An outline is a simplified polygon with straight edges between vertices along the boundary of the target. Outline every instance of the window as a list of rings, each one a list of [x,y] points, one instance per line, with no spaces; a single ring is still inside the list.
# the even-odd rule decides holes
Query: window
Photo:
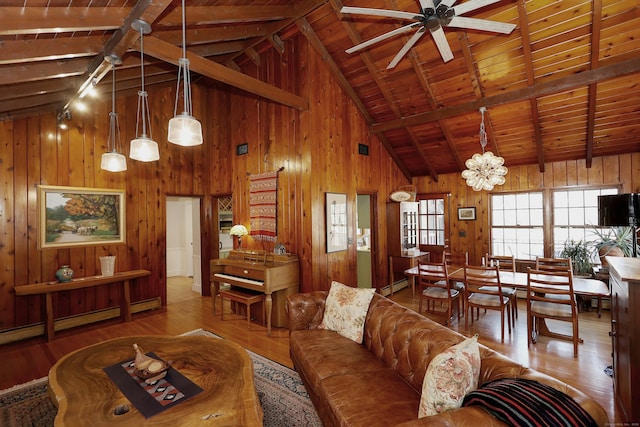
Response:
[[[428,245],[445,246],[445,198],[430,198],[419,200],[419,225],[420,245]]]
[[[588,242],[596,240],[597,236],[593,233],[593,229],[598,223],[598,195],[618,194],[617,188],[598,188],[594,189],[583,189],[555,190],[552,192],[554,225],[553,230],[553,240],[554,256],[562,251],[565,242],[570,240]]]
[[[548,192],[498,193],[490,195],[491,205],[491,253],[495,255],[513,255],[520,260],[533,260],[538,256],[556,256],[561,252],[565,242],[569,240],[589,242],[598,238],[592,231],[598,222],[598,195],[619,194],[616,187],[602,188],[559,189]],[[545,224],[544,210],[545,196],[550,198],[552,224]],[[550,242],[545,241],[544,229],[551,230],[546,237]],[[545,254],[545,247],[550,249]]]
[[[544,255],[543,192],[531,192],[529,193],[501,194],[491,194],[491,254],[496,255],[514,255],[516,259],[527,259],[531,260]]]

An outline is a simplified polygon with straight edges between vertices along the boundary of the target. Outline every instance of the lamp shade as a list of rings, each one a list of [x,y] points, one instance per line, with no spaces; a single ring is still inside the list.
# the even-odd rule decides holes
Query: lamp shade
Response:
[[[155,161],[159,160],[159,151],[158,144],[151,139],[142,136],[142,137],[131,140],[130,145],[130,153],[129,155],[132,159],[145,162]]]
[[[240,237],[244,236],[248,234],[248,230],[247,229],[244,225],[238,224],[239,225],[234,225],[230,230],[229,234],[235,236],[240,236]]]
[[[117,152],[109,152],[107,153],[103,153],[101,157],[101,169],[112,172],[117,172],[126,171],[127,169],[126,157],[124,155]]]
[[[201,145],[203,141],[201,123],[196,119],[187,113],[183,112],[182,114],[176,116],[169,120],[168,127],[168,141],[175,144],[183,146],[190,146]]]

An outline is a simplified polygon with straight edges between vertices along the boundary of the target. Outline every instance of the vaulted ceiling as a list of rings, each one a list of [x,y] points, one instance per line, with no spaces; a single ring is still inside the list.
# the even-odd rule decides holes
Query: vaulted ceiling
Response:
[[[425,34],[392,70],[386,67],[414,33],[408,32],[385,40],[348,55],[346,49],[409,23],[398,19],[340,13],[342,6],[374,8],[420,13],[419,0],[186,0],[187,46],[193,78],[203,85],[214,80],[298,109],[306,109],[307,99],[241,73],[238,65],[245,61],[260,62],[260,53],[268,49],[280,50],[295,34],[302,34],[318,52],[406,176],[432,176],[464,170],[465,160],[481,149],[479,141],[480,107],[486,107],[487,149],[505,158],[505,166],[537,164],[542,171],[546,162],[584,159],[588,168],[593,157],[640,151],[640,7],[636,0],[501,0],[469,12],[464,16],[515,24],[515,30],[508,35],[449,27],[443,29],[454,59],[444,62],[430,34]],[[0,120],[14,119],[47,111],[65,111],[92,80],[98,81],[98,91],[108,95],[111,89],[111,65],[104,57],[112,53],[123,59],[117,70],[118,92],[136,93],[140,84],[140,35],[130,24],[138,19],[148,22],[152,31],[144,37],[146,85],[150,91],[156,85],[175,85],[182,43],[181,0],[2,0],[0,10]],[[455,6],[483,0],[457,0]]]

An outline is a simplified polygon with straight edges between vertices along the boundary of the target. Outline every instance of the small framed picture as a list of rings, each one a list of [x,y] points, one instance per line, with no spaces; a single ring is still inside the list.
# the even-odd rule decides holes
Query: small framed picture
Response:
[[[474,207],[465,207],[461,208],[458,208],[458,220],[464,221],[471,220],[476,220],[476,208]]]
[[[348,246],[348,238],[347,231],[348,227],[347,220],[347,198],[346,194],[336,193],[332,193],[326,192],[326,239],[327,253],[347,250]]]

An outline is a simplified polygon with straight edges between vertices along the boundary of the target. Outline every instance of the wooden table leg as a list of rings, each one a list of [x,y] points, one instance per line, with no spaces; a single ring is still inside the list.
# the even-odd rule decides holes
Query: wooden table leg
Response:
[[[52,297],[51,292],[45,292],[46,321],[45,328],[48,341],[52,341],[55,333],[54,328],[54,321],[53,310]]]
[[[130,286],[130,280],[124,280],[123,283],[122,293],[120,305],[120,312],[121,316],[124,321],[128,322],[132,320],[131,309]]]
[[[211,291],[213,313],[215,316],[216,312],[216,298],[218,294],[219,288],[219,282],[215,281],[211,281],[210,291]]]
[[[271,326],[272,304],[272,298],[271,293],[267,293],[265,296],[266,321],[267,325],[267,333],[269,337],[271,334]]]

